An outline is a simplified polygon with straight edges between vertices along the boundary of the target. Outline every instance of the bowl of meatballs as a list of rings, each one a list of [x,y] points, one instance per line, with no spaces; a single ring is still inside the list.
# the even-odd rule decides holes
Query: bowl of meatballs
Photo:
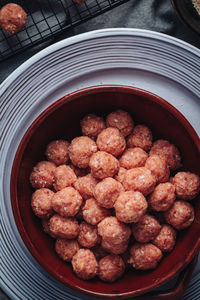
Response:
[[[11,179],[11,197],[13,212],[18,229],[26,246],[39,263],[54,277],[71,288],[87,294],[104,298],[129,298],[146,293],[168,281],[187,265],[197,253],[200,245],[200,199],[199,195],[200,187],[199,167],[200,163],[200,142],[197,134],[181,113],[170,104],[158,96],[143,90],[126,86],[96,86],[74,92],[56,101],[38,116],[28,129],[20,143],[13,164]]]

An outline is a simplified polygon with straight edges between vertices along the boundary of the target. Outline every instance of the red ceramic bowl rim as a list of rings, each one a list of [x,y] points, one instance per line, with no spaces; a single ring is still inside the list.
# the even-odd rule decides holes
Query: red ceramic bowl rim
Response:
[[[18,204],[17,193],[17,177],[23,152],[22,150],[27,146],[31,132],[37,128],[48,115],[63,104],[63,103],[72,101],[80,97],[89,94],[101,92],[123,92],[131,94],[135,94],[145,96],[157,103],[174,116],[183,126],[192,138],[200,152],[200,140],[196,132],[184,116],[172,105],[161,97],[150,92],[142,89],[129,86],[119,85],[103,85],[101,86],[94,86],[86,88],[70,93],[54,102],[43,111],[31,124],[24,135],[18,147],[13,163],[11,175],[10,194],[11,192],[11,201],[14,218],[20,234],[26,246],[37,261],[46,270],[55,278],[67,285],[69,287],[85,294],[92,296],[108,298],[120,297],[127,298],[143,294],[150,291],[159,286],[165,283],[173,277],[180,271],[190,262],[197,252],[200,246],[200,236],[196,242],[195,246],[188,254],[183,263],[177,264],[175,268],[164,277],[159,280],[159,283],[155,282],[141,290],[140,289],[129,292],[121,293],[116,296],[116,294],[111,294],[97,293],[80,287],[75,285],[71,285],[61,276],[53,271],[38,254],[30,240],[22,221]]]

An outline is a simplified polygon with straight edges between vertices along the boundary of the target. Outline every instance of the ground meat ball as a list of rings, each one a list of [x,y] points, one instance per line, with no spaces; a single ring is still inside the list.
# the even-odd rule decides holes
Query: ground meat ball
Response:
[[[147,126],[143,125],[137,125],[134,129],[132,134],[128,137],[127,142],[128,147],[135,148],[133,147],[138,147],[143,149],[143,150],[147,151],[151,148],[152,144],[152,133],[150,129]]]
[[[74,172],[77,177],[81,177],[85,176],[90,172],[90,168],[88,167],[84,169],[83,167],[82,169],[77,167],[72,164],[69,165],[70,167]]]
[[[71,262],[72,258],[77,252],[80,248],[78,242],[75,240],[69,240],[61,239],[57,239],[56,241],[55,248],[56,252],[60,257],[63,260],[69,262]]]
[[[119,221],[116,217],[112,216],[110,217],[108,217],[101,221],[98,225],[98,232],[103,239],[108,242],[114,244],[119,244],[127,241],[129,238],[131,234],[131,230],[128,225],[125,224]]]
[[[178,230],[182,230],[188,227],[193,223],[194,219],[194,210],[193,208],[188,202],[179,200],[177,201],[175,201],[172,207],[167,211],[166,211],[164,215],[165,215],[166,222],[173,226],[174,228]]]
[[[79,227],[78,223],[76,219],[72,217],[63,217],[59,215],[56,214],[52,216],[49,221],[49,228],[51,233],[58,238],[69,239],[74,239],[78,236],[79,232]]]
[[[106,152],[102,151],[98,151],[97,153],[93,154],[90,160],[89,165],[91,169],[91,172],[94,177],[99,179],[103,179],[107,177],[112,177],[118,172],[119,168],[119,163],[117,159],[112,155]]]
[[[38,165],[34,166],[33,170],[30,175],[30,182],[32,186],[36,189],[43,188],[48,188],[52,187],[54,180],[54,172],[56,168],[56,166],[54,163],[46,161],[42,161],[38,163],[36,164]]]
[[[78,178],[74,184],[75,189],[78,191],[85,200],[91,197],[93,197],[95,186],[97,185],[98,181],[90,174],[87,175],[79,178]]]
[[[136,147],[134,148],[130,148],[125,151],[122,155],[119,160],[120,164],[120,166],[125,168],[128,169],[134,168],[136,167],[140,167],[144,166],[146,161],[148,157],[148,155],[143,149]]]
[[[178,150],[174,145],[170,143],[166,140],[158,140],[154,142],[152,147],[150,151],[150,155],[154,155],[154,154],[165,158],[170,169],[175,170],[181,167],[181,159],[180,154]]]
[[[176,190],[176,194],[179,199],[188,200],[194,199],[198,194],[200,190],[200,180],[199,176],[193,173],[187,172],[178,172],[174,177],[172,181],[174,185]]]
[[[149,169],[154,177],[155,177],[157,183],[161,183],[169,181],[170,171],[165,158],[162,158],[157,155],[152,155],[148,157],[145,164],[145,167]]]
[[[147,214],[143,216],[138,223],[132,225],[132,232],[136,240],[137,241],[141,243],[146,243],[150,241],[156,237],[160,231],[161,230],[161,226],[159,223],[153,216]]]
[[[51,236],[52,238],[56,238],[56,236],[50,231],[49,224],[49,219],[42,219],[42,225],[44,232]]]
[[[97,231],[97,227],[87,223],[83,221],[80,225],[80,231],[78,237],[78,241],[80,245],[87,248],[91,248],[93,247],[100,242],[100,236],[99,236]]]
[[[145,270],[152,269],[156,268],[159,262],[162,258],[162,253],[160,249],[154,245],[150,243],[143,244],[137,243],[133,245],[130,250],[130,256],[129,263],[136,269],[141,270]]]
[[[71,160],[74,165],[80,168],[87,168],[89,163],[90,158],[96,151],[97,153],[97,146],[95,142],[93,140],[86,136],[80,136],[82,137],[77,137],[72,140],[70,145],[69,148],[69,156]]]
[[[40,217],[41,218],[49,218],[53,213],[52,203],[52,199],[54,194],[54,192],[49,189],[45,188],[41,188],[41,189],[36,190],[32,195],[31,203],[32,209],[36,216]]]
[[[122,242],[118,244],[114,244],[114,243],[103,240],[102,241],[101,246],[107,251],[113,254],[120,254],[124,253],[127,249],[128,248],[129,240],[125,241],[127,242]]]
[[[48,160],[53,162],[57,165],[61,165],[67,163],[69,160],[69,156],[68,151],[69,143],[65,140],[55,140],[48,144],[46,150],[46,156]]]
[[[139,168],[134,168],[126,171],[123,182],[123,185],[126,191],[127,190],[139,191],[145,196],[151,193],[154,189],[156,182],[154,177],[152,176],[151,171],[144,167],[137,167]]]
[[[121,183],[110,177],[103,179],[102,181],[97,184],[94,190],[94,196],[100,206],[107,208],[112,208],[120,193],[124,191],[124,189]]]
[[[13,34],[14,34],[20,31],[25,26],[27,18],[27,15],[23,8],[21,6],[14,3],[8,3],[0,9],[0,24],[3,30],[8,33]]]
[[[174,248],[176,239],[176,232],[171,226],[164,224],[161,229],[158,235],[153,239],[152,243],[158,247],[161,251],[165,252],[169,252]]]
[[[57,167],[54,172],[54,182],[53,186],[56,191],[59,191],[66,187],[72,186],[72,185],[77,179],[77,178],[74,172],[69,166],[65,165],[61,165]]]
[[[84,220],[90,224],[95,225],[99,223],[101,221],[106,217],[110,216],[111,214],[110,210],[107,209],[98,205],[97,201],[93,198],[89,198],[91,199],[86,200],[85,204],[82,210]]]
[[[117,219],[125,223],[127,223],[138,222],[145,213],[147,209],[148,205],[146,200],[142,193],[138,192],[130,191],[125,191],[127,192],[122,192],[117,199],[114,206],[116,214]]]
[[[96,259],[94,255],[91,250],[87,249],[81,249],[73,256],[72,261],[73,270],[79,278],[86,280],[87,280],[91,279],[97,275],[98,269],[98,264]]]
[[[105,151],[113,155],[114,156],[119,156],[124,150],[126,146],[126,142],[124,137],[117,128],[115,128],[109,127],[105,129],[98,135],[97,140],[96,142],[98,147],[101,151]]]
[[[134,125],[133,119],[132,118],[129,113],[128,113],[125,111],[119,109],[109,114],[106,118],[106,126],[109,127],[117,127],[124,137],[128,135],[132,132]]]
[[[169,182],[165,182],[167,183],[162,183],[158,184],[151,195],[149,196],[148,201],[151,209],[157,211],[165,211],[169,209],[174,202],[175,198],[176,198],[175,193],[175,189],[174,185]]]
[[[97,260],[99,261],[99,260],[109,254],[108,253],[100,244],[98,244],[92,248],[91,249]]]
[[[118,172],[116,176],[115,174],[114,180],[115,179],[121,183],[123,182],[124,178],[124,176],[127,170],[125,168],[121,167],[120,168]]]
[[[124,262],[120,256],[111,254],[106,256],[99,261],[99,274],[98,274],[100,279],[106,282],[113,282],[120,278],[123,274],[125,270],[125,266]]]
[[[81,123],[81,128],[83,135],[89,136],[91,138],[96,138],[101,131],[106,128],[103,118],[100,117],[93,114],[88,114],[90,115],[87,115],[81,120],[80,125]]]

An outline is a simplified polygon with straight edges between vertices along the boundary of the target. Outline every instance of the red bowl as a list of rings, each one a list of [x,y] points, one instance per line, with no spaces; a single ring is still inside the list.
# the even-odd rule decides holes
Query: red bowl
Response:
[[[155,288],[169,280],[179,271],[187,265],[197,252],[200,245],[200,199],[195,199],[193,203],[195,208],[195,220],[190,228],[180,233],[174,250],[163,259],[158,267],[154,270],[144,272],[140,271],[128,270],[122,278],[114,283],[105,283],[96,278],[90,281],[83,281],[75,276],[70,265],[62,261],[55,252],[54,247],[55,241],[43,232],[40,220],[32,212],[30,202],[33,191],[29,182],[29,176],[33,167],[37,162],[45,159],[44,154],[46,145],[52,140],[62,138],[69,140],[81,134],[80,127],[80,118],[89,113],[104,115],[116,109],[121,108],[131,113],[136,123],[145,124],[152,129],[155,139],[160,138],[168,139],[180,149],[184,170],[199,173],[200,159],[199,153],[200,149],[200,141],[194,130],[182,114],[166,101],[149,92],[135,88],[122,86],[100,86],[87,88],[70,94],[57,101],[50,106],[34,121],[25,134],[18,148],[13,165],[11,179],[11,196],[13,212],[18,229],[26,246],[39,263],[51,274],[57,279],[73,289],[95,296],[111,298],[127,298],[142,294]]]

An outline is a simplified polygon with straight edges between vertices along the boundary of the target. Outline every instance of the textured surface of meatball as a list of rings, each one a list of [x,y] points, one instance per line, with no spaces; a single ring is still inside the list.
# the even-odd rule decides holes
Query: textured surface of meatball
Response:
[[[97,231],[97,227],[93,225],[87,223],[83,221],[79,226],[80,229],[78,237],[78,241],[80,245],[87,248],[91,248],[93,247],[100,242],[100,237]]]
[[[129,240],[125,241],[126,242],[121,242],[116,244],[116,243],[109,242],[102,239],[101,245],[103,249],[104,248],[107,252],[109,252],[113,254],[121,254],[125,252],[128,248]]]
[[[87,249],[81,249],[73,256],[72,260],[72,264],[73,270],[79,278],[86,280],[87,280],[91,279],[97,275],[98,271],[98,264],[96,259],[94,255],[91,250]]]
[[[134,129],[132,134],[128,137],[127,142],[128,147],[132,147],[131,148],[135,147],[139,147],[146,151],[147,151],[151,148],[152,144],[152,133],[150,129],[147,126],[143,125],[136,125]]]
[[[123,274],[125,270],[125,266],[124,262],[120,256],[111,254],[106,256],[99,261],[99,272],[98,274],[100,279],[106,282],[113,282],[120,278]]]
[[[74,239],[78,236],[79,232],[79,227],[78,223],[76,219],[72,217],[63,217],[57,214],[54,214],[49,220],[49,228],[51,233],[58,238],[69,239]]]
[[[110,177],[103,179],[102,181],[97,184],[94,190],[94,196],[99,205],[106,208],[112,208],[120,193],[124,191],[124,189],[121,183]]]
[[[117,128],[109,127],[105,129],[98,135],[96,143],[97,143],[98,148],[102,151],[108,152],[114,156],[119,156],[124,150],[126,146],[126,142],[124,137]]]
[[[56,140],[51,142],[47,145],[46,152],[47,153],[45,153],[48,160],[53,162],[57,165],[61,165],[66,163],[69,161],[69,157],[68,150],[69,145],[68,141],[64,140]]]
[[[96,186],[98,182],[96,178],[95,178],[90,174],[87,175],[82,177],[79,177],[74,184],[75,189],[78,191],[85,200],[91,197],[93,197],[95,186]]]
[[[174,177],[172,181],[175,187],[177,197],[180,199],[186,200],[190,200],[195,198],[198,194],[200,190],[200,177],[197,175],[193,173],[189,172],[178,172]]]
[[[123,183],[124,177],[125,174],[127,170],[125,168],[121,167],[120,167],[118,172],[115,176],[114,179],[115,179],[121,183]]]
[[[54,192],[49,189],[45,188],[41,188],[41,189],[36,190],[32,195],[31,203],[32,209],[35,215],[41,218],[49,218],[53,213],[52,203],[52,199],[54,194]]]
[[[129,135],[132,131],[133,130],[134,124],[133,120],[129,113],[120,109],[110,113],[106,118],[106,126],[109,127],[115,127],[119,129],[123,136],[125,136]]]
[[[149,242],[155,238],[159,233],[161,229],[161,226],[159,222],[152,216],[148,214],[147,214],[143,216],[138,223],[132,225],[132,231],[133,235],[137,241],[141,243],[145,243]]]
[[[46,161],[42,161],[38,163],[34,166],[33,170],[30,175],[30,182],[32,186],[36,189],[43,188],[48,188],[52,187],[54,180],[54,172],[56,168],[56,166],[54,163]]]
[[[178,230],[182,230],[188,227],[193,223],[194,219],[194,208],[188,202],[180,200],[176,200],[170,209],[164,213],[165,217],[167,223],[173,226],[174,228]]]
[[[152,243],[158,247],[162,252],[170,252],[174,248],[176,240],[176,231],[169,225],[164,224],[161,229],[159,233],[152,241]]]
[[[142,193],[135,191],[137,192],[131,191],[125,191],[127,192],[122,192],[117,199],[114,206],[116,214],[117,219],[121,221],[122,222],[127,223],[138,222],[145,213],[147,209],[148,205],[146,200]]]
[[[167,183],[161,183],[156,186],[154,190],[151,194],[148,199],[148,202],[152,210],[159,211],[165,211],[169,209],[172,205],[174,202],[176,197],[175,193],[175,189],[174,185],[169,182],[165,182]]]
[[[44,232],[51,236],[52,238],[56,238],[56,237],[50,230],[49,223],[49,219],[42,219],[42,225]]]
[[[125,168],[128,169],[139,167],[140,167],[144,166],[146,161],[148,157],[148,155],[143,149],[136,147],[134,148],[130,148],[125,151],[122,155],[119,160],[120,164],[120,166]]]
[[[162,139],[154,142],[152,147],[150,151],[150,155],[154,155],[154,154],[165,158],[170,169],[175,170],[181,167],[181,159],[179,151],[176,146],[170,143],[166,140],[162,140]]]
[[[159,262],[162,258],[162,253],[160,249],[154,245],[150,243],[140,244],[141,243],[137,243],[133,245],[130,250],[130,258],[128,262],[136,269],[141,270],[145,270],[152,269],[156,268]]]
[[[79,177],[86,176],[89,172],[90,174],[90,169],[89,167],[85,168],[79,168],[73,165],[74,164],[69,164],[70,167],[74,172],[77,177]]]
[[[52,204],[54,211],[64,217],[75,216],[78,212],[81,206],[82,202],[83,201],[81,196],[78,191],[77,191],[72,187],[67,187],[63,189],[54,194],[52,200]]]
[[[78,243],[77,240],[71,240],[61,239],[57,239],[56,241],[55,248],[56,252],[62,260],[69,262],[71,262],[72,258],[77,252],[80,248]]]
[[[166,159],[161,157],[157,155],[152,155],[148,157],[145,163],[145,167],[149,169],[154,177],[155,177],[157,183],[161,183],[166,182],[169,180],[170,172]]]
[[[71,160],[74,165],[80,168],[87,168],[89,163],[90,157],[91,157],[93,153],[97,152],[97,146],[95,142],[93,140],[86,136],[81,136],[73,139],[70,144],[68,149],[69,151],[69,156]]]
[[[117,159],[112,155],[106,152],[102,151],[98,151],[97,153],[93,154],[90,160],[89,165],[91,169],[91,173],[94,177],[99,179],[103,179],[107,177],[112,177],[118,172],[119,168],[119,163]]]
[[[82,212],[84,220],[88,223],[94,225],[96,225],[105,218],[111,215],[111,214],[110,210],[98,205],[97,201],[93,198],[89,198],[91,199],[86,200],[85,204],[82,209]]]
[[[137,167],[139,168],[128,169],[124,176],[123,185],[126,191],[127,190],[139,191],[145,196],[151,193],[154,189],[156,182],[155,178],[154,177],[151,173],[151,171],[144,167]]]
[[[77,178],[73,170],[69,166],[65,165],[61,165],[57,167],[54,172],[54,182],[53,186],[56,191],[59,191],[66,187],[72,186],[73,184],[77,179]]]
[[[98,116],[93,114],[88,114],[90,115],[87,115],[81,120],[80,125],[81,123],[81,128],[83,135],[89,136],[91,138],[96,138],[101,131],[106,128],[103,118],[102,118]]]

